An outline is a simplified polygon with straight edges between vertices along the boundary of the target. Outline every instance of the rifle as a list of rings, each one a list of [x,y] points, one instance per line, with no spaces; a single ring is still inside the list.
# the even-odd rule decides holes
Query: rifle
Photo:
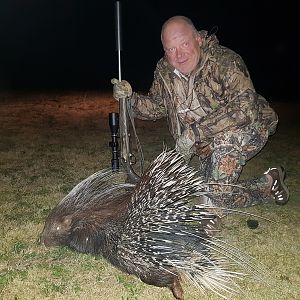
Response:
[[[120,98],[119,101],[119,113],[109,113],[109,124],[111,131],[112,140],[109,144],[112,149],[112,170],[115,171],[119,170],[120,165],[120,161],[127,174],[127,182],[133,183],[137,183],[140,177],[136,173],[131,166],[136,162],[135,156],[131,153],[130,132],[130,125],[129,120],[131,121],[132,127],[134,131],[135,137],[140,150],[141,150],[140,144],[138,140],[131,111],[130,99],[126,98]],[[116,0],[116,42],[118,54],[118,71],[119,75],[118,80],[121,81],[121,31],[120,8],[120,2]],[[143,171],[143,159],[141,159],[141,174]],[[118,140],[118,136],[120,139],[120,152],[118,148],[119,146]],[[142,151],[140,151],[141,156],[142,158]]]

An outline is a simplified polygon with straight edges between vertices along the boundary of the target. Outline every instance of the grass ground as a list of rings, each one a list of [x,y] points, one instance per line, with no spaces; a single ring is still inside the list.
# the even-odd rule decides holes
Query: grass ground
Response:
[[[76,253],[67,248],[46,248],[38,242],[46,218],[52,208],[77,183],[99,169],[110,167],[111,152],[108,144],[110,140],[110,132],[108,124],[108,112],[117,111],[117,103],[107,94],[78,92],[59,94],[2,94],[0,99],[0,210],[0,299],[123,299],[173,299],[169,290],[146,285],[136,278],[125,274],[113,267],[100,257]],[[246,178],[261,174],[270,166],[281,164],[286,168],[288,175],[287,180],[291,193],[290,202],[285,206],[270,204],[246,210],[275,221],[274,223],[261,220],[257,229],[251,231],[246,225],[247,216],[232,216],[224,220],[223,235],[236,246],[250,254],[267,267],[272,278],[271,285],[260,284],[250,279],[240,283],[249,299],[284,299],[289,300],[300,299],[300,217],[300,174],[299,105],[275,102],[273,106],[279,114],[280,122],[277,132],[259,155],[248,163],[241,177]],[[164,120],[155,123],[138,121],[137,128],[143,147],[146,165],[160,153],[164,145],[173,145]],[[219,299],[214,295],[209,294],[202,296],[194,288],[185,286],[186,299]],[[242,294],[234,299],[247,299]]]

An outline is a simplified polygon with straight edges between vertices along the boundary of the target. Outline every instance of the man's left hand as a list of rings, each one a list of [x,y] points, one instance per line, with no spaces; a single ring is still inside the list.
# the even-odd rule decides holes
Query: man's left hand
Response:
[[[209,143],[205,142],[196,142],[193,147],[194,147],[194,151],[196,155],[203,159],[206,158],[212,154],[212,149]]]
[[[192,132],[191,128],[187,128],[189,129],[184,130],[182,134],[177,138],[175,148],[177,152],[181,153],[185,159],[187,161],[189,161],[191,159],[193,152],[193,146],[195,142],[194,137],[193,130]]]

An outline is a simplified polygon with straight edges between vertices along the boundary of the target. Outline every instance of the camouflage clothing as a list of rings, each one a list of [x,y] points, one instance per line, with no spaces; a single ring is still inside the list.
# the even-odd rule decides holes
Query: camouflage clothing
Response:
[[[208,36],[206,31],[199,31],[203,41],[201,48],[201,59],[196,69],[187,76],[176,70],[163,57],[158,63],[154,75],[153,83],[147,96],[134,93],[132,99],[135,116],[140,119],[155,120],[167,116],[170,131],[176,143],[176,149],[189,161],[193,155],[199,156],[200,164],[200,170],[206,181],[228,184],[237,184],[243,165],[263,148],[269,136],[275,132],[278,121],[278,117],[266,100],[255,91],[247,69],[241,57],[231,50],[220,45],[215,35]],[[266,179],[263,175],[261,179],[245,183],[243,191],[244,196],[242,201],[240,194],[238,202],[232,194],[228,200],[224,200],[224,205],[231,207],[253,205],[266,200]],[[230,189],[230,185],[223,185],[222,191]],[[220,185],[215,185],[215,189],[220,189]],[[231,193],[234,189],[231,185]]]

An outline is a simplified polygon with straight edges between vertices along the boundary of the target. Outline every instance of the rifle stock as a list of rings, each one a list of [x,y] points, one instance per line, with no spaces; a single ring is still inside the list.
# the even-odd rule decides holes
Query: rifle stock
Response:
[[[132,160],[136,158],[135,157],[131,152],[130,133],[130,126],[128,112],[128,102],[131,99],[125,98],[122,99],[119,99],[119,104],[120,124],[119,128],[120,142],[120,156],[121,162],[123,166],[127,173],[128,178],[127,181],[134,183],[138,182],[139,178],[139,177],[135,172],[132,167],[132,166],[136,162]]]

